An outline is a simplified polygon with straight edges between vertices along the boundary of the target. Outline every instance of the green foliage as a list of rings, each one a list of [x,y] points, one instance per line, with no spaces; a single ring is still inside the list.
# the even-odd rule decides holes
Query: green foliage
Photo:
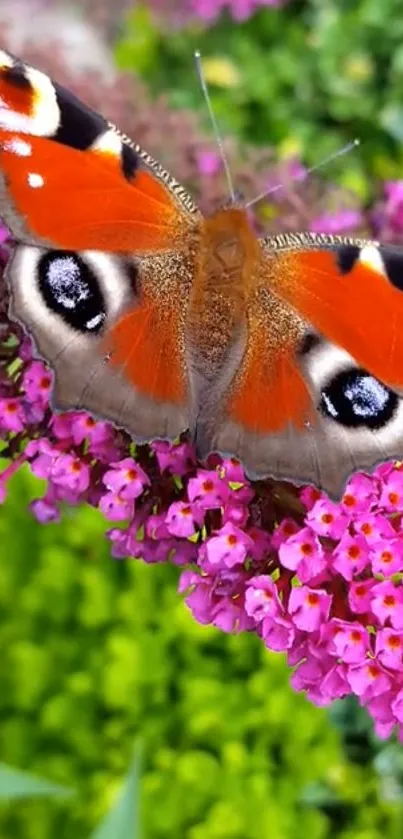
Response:
[[[139,750],[137,746],[132,764],[124,785],[117,802],[99,826],[95,830],[91,836],[91,839],[141,839],[139,803],[140,759]]]
[[[32,477],[25,473],[15,476],[9,498],[0,514],[0,612],[0,754],[3,761],[78,791],[73,797],[1,803],[0,812],[0,839],[86,839],[114,804],[131,759],[133,740],[140,735],[144,748],[141,792],[142,826],[147,839],[287,839],[291,836],[308,835],[313,839],[394,839],[401,839],[403,766],[398,745],[382,746],[372,738],[367,718],[352,704],[335,706],[333,727],[325,710],[312,707],[301,695],[293,695],[288,683],[289,674],[282,656],[268,654],[255,636],[229,636],[195,623],[176,593],[177,568],[111,560],[103,534],[106,525],[93,509],[81,508],[66,514],[62,525],[38,526],[24,509],[38,488]]]
[[[117,802],[92,834],[90,839],[140,839],[138,787],[140,775],[140,758],[137,750],[133,762]],[[3,764],[0,767],[0,800],[4,801],[46,795],[50,796],[71,794],[71,791],[42,779],[17,771]]]
[[[29,797],[70,795],[72,790],[31,775],[27,773],[16,770],[4,764],[0,764],[0,801],[4,801]]]
[[[402,172],[403,104],[403,0],[326,0],[290,0],[284,7],[262,9],[241,26],[223,15],[215,26],[206,30],[199,22],[177,31],[159,29],[145,5],[135,7],[128,17],[116,49],[116,55],[121,67],[141,73],[155,92],[163,91],[174,106],[204,109],[201,93],[193,67],[192,52],[198,47],[203,53],[214,108],[223,130],[253,144],[277,147],[278,154],[299,153],[312,165],[356,136],[363,142],[360,149],[332,166],[331,177],[365,195],[368,177],[400,177]]]

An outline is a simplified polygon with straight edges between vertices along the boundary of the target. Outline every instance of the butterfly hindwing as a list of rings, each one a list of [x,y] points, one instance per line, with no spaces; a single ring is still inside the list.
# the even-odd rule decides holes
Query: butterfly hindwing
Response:
[[[72,250],[97,249],[105,251],[146,253],[176,247],[193,228],[199,215],[197,209],[183,188],[143,150],[118,132],[116,128],[43,73],[0,50],[0,214],[16,238],[27,243]]]
[[[129,431],[136,440],[148,440],[155,437],[173,438],[188,426],[186,369],[183,348],[183,323],[187,292],[186,264],[169,254],[160,257],[159,268],[165,268],[171,282],[168,292],[145,260],[137,260],[124,256],[93,251],[54,251],[21,245],[16,248],[8,271],[11,290],[11,315],[22,323],[34,337],[38,352],[50,363],[55,374],[54,403],[57,409],[85,408]]]

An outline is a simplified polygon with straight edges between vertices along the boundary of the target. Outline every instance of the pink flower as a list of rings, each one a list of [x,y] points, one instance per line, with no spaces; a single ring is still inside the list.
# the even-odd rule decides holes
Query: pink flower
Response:
[[[319,589],[312,589],[306,586],[292,588],[290,595],[288,609],[293,622],[298,629],[310,632],[318,629],[323,621],[328,619],[332,598],[326,591]]]
[[[391,685],[391,680],[386,671],[375,659],[370,659],[364,663],[356,665],[350,667],[347,673],[347,680],[353,692],[358,696],[367,701],[388,691]]]
[[[108,492],[101,496],[99,503],[99,508],[108,520],[113,521],[120,521],[130,519],[134,511],[134,506],[133,501],[123,498],[120,493]]]
[[[364,614],[371,611],[372,595],[371,593],[373,588],[376,583],[374,579],[369,579],[355,582],[353,581],[349,587],[348,596],[348,602],[351,610],[358,615]]]
[[[370,477],[362,473],[355,473],[349,480],[346,485],[344,493],[341,500],[341,505],[349,516],[365,513],[369,511],[376,497],[376,488],[374,480]]]
[[[90,474],[88,466],[77,457],[70,454],[61,454],[53,460],[50,475],[53,483],[71,490],[75,493],[82,493],[88,488],[90,481]]]
[[[218,151],[207,150],[197,153],[197,166],[200,174],[206,177],[210,177],[216,175],[220,171],[222,164],[221,158],[217,152]]]
[[[253,544],[251,539],[245,532],[228,522],[214,535],[212,535],[206,544],[206,554],[208,562],[211,566],[225,566],[229,568],[243,564]]]
[[[334,619],[327,625],[331,629],[331,633],[328,648],[331,653],[335,655],[344,663],[349,664],[359,663],[366,658],[367,653],[370,649],[370,640],[368,632],[361,624],[356,621],[343,621]]]
[[[326,498],[321,498],[314,503],[310,509],[305,519],[315,533],[319,535],[335,539],[340,539],[347,527],[348,523],[348,517],[338,505]]]
[[[380,514],[369,513],[367,514],[361,515],[353,522],[354,531],[364,536],[367,543],[369,545],[379,542],[384,538],[392,538],[397,534],[390,522],[385,516]]]
[[[384,539],[377,542],[371,546],[370,557],[372,568],[374,574],[380,574],[386,576],[391,576],[403,570],[403,538],[397,537],[393,539]]]
[[[369,559],[368,547],[364,538],[358,535],[353,537],[347,532],[341,539],[333,554],[333,564],[335,569],[347,580],[351,581],[356,575],[361,573],[367,566]]]
[[[375,651],[377,658],[384,667],[394,670],[402,670],[403,666],[403,634],[393,629],[385,628],[378,631],[376,637],[376,642]]]
[[[196,503],[203,509],[216,509],[222,507],[229,497],[229,489],[227,484],[219,475],[217,471],[199,470],[196,477],[190,479],[188,483],[188,495],[191,503]]]
[[[354,209],[339,210],[337,213],[327,214],[325,213],[315,218],[310,225],[310,230],[313,232],[335,234],[340,234],[351,231],[357,228],[362,224],[363,218],[361,211]]]
[[[52,376],[43,362],[35,360],[30,363],[23,374],[22,381],[22,387],[27,398],[33,402],[47,403],[49,399],[52,382]]]
[[[25,423],[25,414],[22,405],[21,400],[17,398],[4,398],[0,400],[0,431],[20,432],[24,429]]]
[[[151,450],[155,453],[161,472],[166,471],[174,475],[183,476],[187,474],[192,468],[196,462],[194,451],[189,443],[174,444],[167,441],[153,441],[150,445]]]
[[[382,487],[379,504],[387,511],[390,512],[403,511],[403,471],[396,469],[395,468],[387,477]]]
[[[178,501],[171,504],[165,517],[165,522],[169,532],[173,535],[185,538],[193,536],[203,523],[204,516],[202,511],[195,505],[188,504],[182,501]]]
[[[277,616],[275,620],[269,617],[263,619],[261,631],[262,637],[266,646],[271,650],[277,652],[284,652],[292,648],[296,635],[295,627],[289,619]]]
[[[117,492],[123,500],[132,500],[140,496],[146,486],[150,484],[150,480],[148,476],[141,467],[133,458],[128,457],[116,463],[112,464],[112,469],[107,471],[103,477],[103,481],[107,488],[113,492]]]
[[[403,629],[403,590],[401,586],[397,587],[391,581],[383,581],[373,586],[371,592],[371,609],[382,626],[389,622],[394,629]]]
[[[306,527],[287,539],[287,541],[282,543],[279,548],[279,556],[281,564],[286,568],[296,571],[299,580],[304,583],[308,582],[326,568],[326,561],[323,550],[315,534],[310,528]]]
[[[245,595],[245,609],[248,615],[258,621],[262,620],[266,617],[276,617],[284,613],[278,594],[276,586],[269,576],[265,575],[259,575],[251,579],[247,585]]]

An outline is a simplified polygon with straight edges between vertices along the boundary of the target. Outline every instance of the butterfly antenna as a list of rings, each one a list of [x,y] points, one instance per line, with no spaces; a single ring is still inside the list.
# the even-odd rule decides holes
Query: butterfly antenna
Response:
[[[217,123],[213,110],[202,65],[201,56],[201,52],[197,51],[194,54],[197,73],[207,107],[215,138],[220,154],[226,177],[232,204],[236,204],[236,197],[230,170]]]
[[[301,181],[305,180],[310,174],[325,166],[332,161],[342,156],[360,145],[360,139],[355,139],[343,147],[325,158],[317,164],[304,171],[301,175],[297,175],[294,180]],[[250,208],[272,193],[276,192],[285,187],[285,184],[280,183],[265,191],[252,200],[245,204],[245,208]]]

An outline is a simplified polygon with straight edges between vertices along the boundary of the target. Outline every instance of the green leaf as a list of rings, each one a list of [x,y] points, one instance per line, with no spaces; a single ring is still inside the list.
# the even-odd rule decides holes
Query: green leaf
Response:
[[[75,791],[49,781],[10,767],[8,765],[0,763],[0,799],[1,801],[19,798],[45,796],[69,796]]]
[[[138,744],[135,748],[134,758],[120,796],[115,807],[110,811],[102,822],[91,836],[90,839],[141,839],[140,827],[139,782],[141,770],[141,750]]]

